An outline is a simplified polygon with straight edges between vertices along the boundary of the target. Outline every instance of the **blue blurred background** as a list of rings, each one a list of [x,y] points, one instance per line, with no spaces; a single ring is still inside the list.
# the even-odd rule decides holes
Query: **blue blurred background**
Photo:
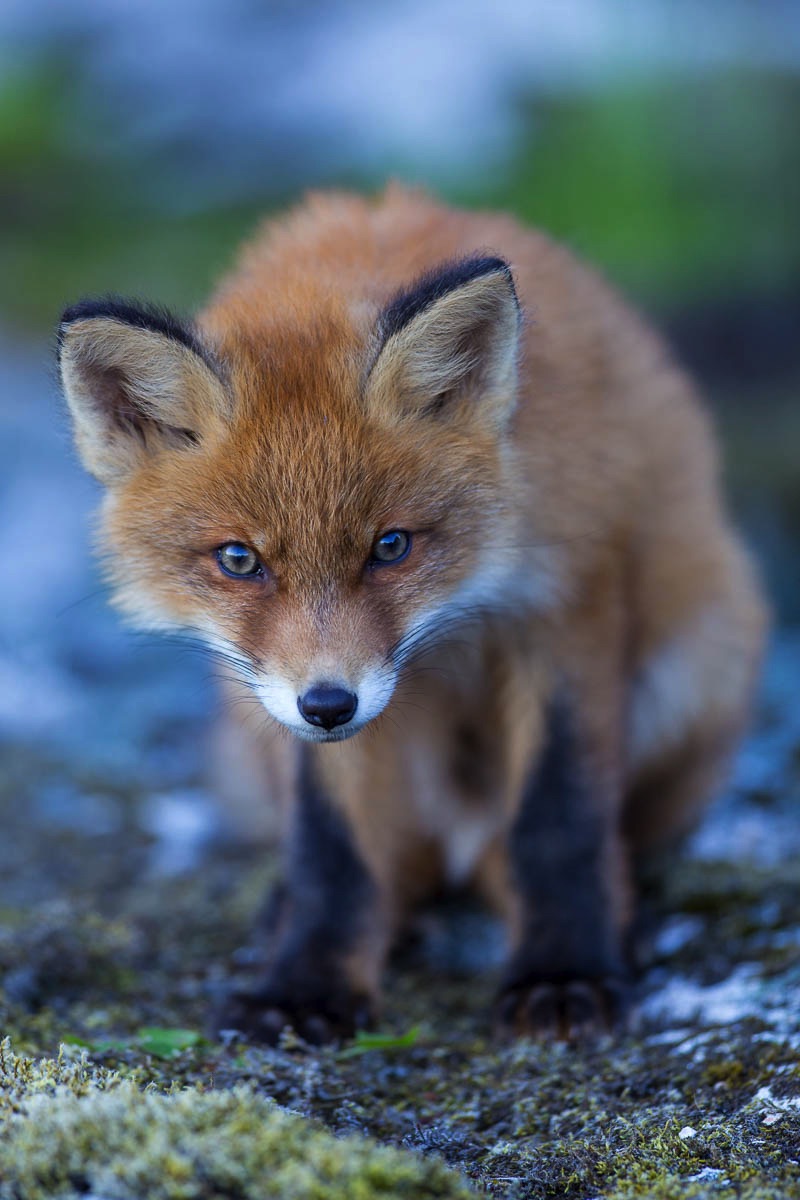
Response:
[[[157,779],[184,778],[179,736],[208,705],[201,681],[165,650],[124,637],[106,607],[89,553],[89,517],[97,492],[76,466],[52,370],[52,330],[62,306],[85,293],[114,291],[156,299],[187,311],[197,306],[258,218],[313,186],[379,187],[389,175],[420,183],[459,204],[501,207],[548,229],[595,262],[656,319],[706,388],[724,437],[728,491],[762,564],[782,621],[800,621],[800,219],[800,4],[795,0],[493,0],[409,0],[405,4],[355,0],[73,0],[2,0],[0,15],[0,430],[6,450],[0,489],[0,515],[12,548],[2,558],[5,610],[0,638],[0,736],[54,736],[118,761],[139,751],[130,730],[137,714],[147,725],[148,760]],[[164,686],[151,688],[155,663]]]

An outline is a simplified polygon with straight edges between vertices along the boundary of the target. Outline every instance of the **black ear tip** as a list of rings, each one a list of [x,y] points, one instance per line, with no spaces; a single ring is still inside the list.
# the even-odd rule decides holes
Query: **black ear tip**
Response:
[[[437,275],[444,280],[449,289],[489,275],[502,274],[514,290],[514,283],[512,267],[504,257],[494,254],[477,253],[463,259],[446,264],[436,272],[431,272],[432,276]]]
[[[190,322],[181,319],[165,307],[153,304],[126,299],[113,295],[85,298],[66,308],[61,315],[58,331],[58,350],[60,355],[68,327],[75,322],[100,318],[110,319],[135,328],[156,333],[181,344],[208,361],[209,355],[196,334]]]
[[[519,300],[515,282],[513,270],[510,263],[504,258],[497,256],[488,256],[481,261],[486,264],[486,269],[480,274],[501,274],[505,277],[515,301],[519,308]]]
[[[519,305],[511,267],[507,260],[497,255],[479,253],[460,259],[443,263],[422,275],[409,287],[398,292],[383,310],[379,326],[384,340],[390,336],[397,333],[416,316],[449,293],[482,277],[502,273],[507,280],[515,302]]]
[[[154,306],[150,306],[127,300],[115,295],[108,295],[100,297],[85,297],[66,307],[61,314],[59,329],[63,332],[68,325],[76,321],[102,317],[120,320],[125,323],[139,325],[145,317],[159,315]]]
[[[67,307],[62,312],[56,330],[56,357],[60,363],[65,343],[69,327],[74,321],[80,320],[83,314],[82,311],[85,301],[80,301]]]
[[[506,259],[499,257],[494,257],[489,260],[494,264],[493,271],[503,274],[509,286],[511,292],[518,307],[519,307],[519,298],[514,277],[513,269],[510,264]]]
[[[475,262],[478,274],[501,272],[512,278],[512,272],[510,264],[505,258],[494,255],[476,257]]]
[[[57,354],[60,359],[64,346],[65,338],[70,324],[84,316],[83,309],[90,302],[81,300],[74,304],[68,306],[63,310],[59,319],[56,331],[56,344]]]
[[[66,307],[61,314],[59,325],[62,328],[85,315],[89,316],[94,315],[91,311],[85,311],[98,302],[86,299],[79,301]]]

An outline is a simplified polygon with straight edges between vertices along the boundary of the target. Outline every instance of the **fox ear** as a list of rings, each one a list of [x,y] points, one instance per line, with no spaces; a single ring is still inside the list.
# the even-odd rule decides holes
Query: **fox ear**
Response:
[[[185,447],[201,440],[203,430],[224,416],[227,406],[226,390],[210,355],[193,331],[165,310],[136,305],[114,299],[85,300],[63,312],[59,330],[59,363],[64,390],[74,421],[76,442],[85,466],[107,486],[121,480],[146,459],[166,447]]]
[[[501,429],[513,409],[516,397],[517,363],[521,316],[510,268],[504,260],[494,257],[476,257],[447,265],[424,276],[412,288],[399,294],[384,310],[377,325],[381,346],[367,382],[368,402],[373,410],[391,418],[445,414],[459,398],[468,396],[479,416]]]

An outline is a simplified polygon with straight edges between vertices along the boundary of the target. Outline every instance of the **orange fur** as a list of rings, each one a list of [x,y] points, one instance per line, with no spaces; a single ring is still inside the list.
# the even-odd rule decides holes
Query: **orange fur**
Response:
[[[356,691],[369,671],[387,671],[393,648],[417,620],[424,643],[414,659],[371,685],[383,710],[353,739],[309,748],[319,780],[345,819],[378,891],[377,915],[342,968],[358,991],[374,993],[392,934],[411,907],[445,883],[474,882],[505,910],[517,931],[523,923],[509,869],[507,840],[543,741],[547,699],[562,682],[574,699],[574,723],[593,779],[602,845],[598,849],[612,924],[621,937],[630,921],[629,858],[688,829],[714,791],[745,720],[765,629],[765,612],[752,571],[720,505],[714,437],[692,387],[655,335],[606,284],[561,246],[501,215],[456,212],[419,193],[393,185],[377,200],[322,193],[261,230],[199,318],[200,337],[220,366],[219,377],[199,361],[178,408],[197,417],[190,446],[140,446],[122,478],[111,478],[102,529],[120,605],[141,623],[191,628],[237,655],[246,677],[280,713],[317,678],[340,680]],[[457,293],[409,331],[381,345],[379,318],[396,293],[434,266],[478,252],[500,255],[510,264],[524,319],[517,355],[512,352],[516,328],[502,272]],[[286,813],[292,812],[300,742],[268,733],[258,750]],[[214,563],[213,548],[230,540],[246,543],[270,569],[263,584],[225,578]],[[365,572],[371,544],[385,529],[408,529],[416,535],[407,561]],[[439,414],[426,412],[428,384],[451,376],[454,385]],[[464,345],[479,306],[484,323],[456,367],[447,358],[448,336]],[[91,358],[76,336],[64,352],[78,374]],[[71,396],[89,466],[99,455],[87,449],[83,401]],[[125,349],[126,362],[142,348],[135,339]]]

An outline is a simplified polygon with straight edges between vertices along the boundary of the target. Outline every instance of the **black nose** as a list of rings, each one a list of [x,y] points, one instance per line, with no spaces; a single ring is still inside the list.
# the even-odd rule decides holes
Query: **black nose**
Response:
[[[301,714],[308,723],[330,730],[336,726],[348,723],[355,713],[358,701],[356,695],[338,687],[321,684],[311,687],[298,701],[298,707]]]

